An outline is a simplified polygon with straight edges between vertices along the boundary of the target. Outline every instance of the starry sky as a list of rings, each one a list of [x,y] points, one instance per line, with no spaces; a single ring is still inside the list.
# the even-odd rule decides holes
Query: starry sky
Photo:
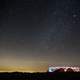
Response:
[[[78,0],[3,0],[1,1],[0,2],[0,71],[47,71],[48,66],[49,64],[58,65],[80,65],[80,42],[80,1]]]

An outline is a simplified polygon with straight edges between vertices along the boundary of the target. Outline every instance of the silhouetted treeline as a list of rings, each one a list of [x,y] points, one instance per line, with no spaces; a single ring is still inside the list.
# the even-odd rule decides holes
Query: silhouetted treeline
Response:
[[[63,72],[58,72],[48,73],[50,72],[42,73],[29,73],[15,72],[10,73],[4,72],[6,73],[0,73],[0,80],[75,80],[73,79],[78,80],[80,80],[80,73],[79,72],[77,73],[73,72],[75,73],[69,72],[65,72],[67,73]]]

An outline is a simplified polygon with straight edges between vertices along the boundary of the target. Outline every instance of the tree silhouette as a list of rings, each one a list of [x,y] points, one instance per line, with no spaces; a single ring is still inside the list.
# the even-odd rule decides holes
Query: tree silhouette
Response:
[[[66,72],[74,72],[73,69],[69,68],[68,68]]]
[[[61,68],[54,71],[55,72],[65,72],[63,68]]]

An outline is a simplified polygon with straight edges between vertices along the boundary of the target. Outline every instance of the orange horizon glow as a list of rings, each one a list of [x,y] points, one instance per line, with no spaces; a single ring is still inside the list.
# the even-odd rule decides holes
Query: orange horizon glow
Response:
[[[0,72],[32,72],[30,73],[35,72],[47,72],[48,68],[47,66],[37,66],[39,67],[31,66],[20,67],[16,66],[18,67],[14,66],[15,67],[11,66],[0,66]]]

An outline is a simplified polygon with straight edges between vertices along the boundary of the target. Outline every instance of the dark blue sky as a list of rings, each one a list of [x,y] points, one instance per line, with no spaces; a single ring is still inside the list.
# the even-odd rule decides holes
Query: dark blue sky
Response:
[[[3,0],[2,2],[0,1],[0,10],[0,50],[0,64],[1,66],[5,65],[6,66],[8,65],[13,66],[17,66],[17,65],[21,66],[21,65],[25,66],[26,64],[31,65],[33,65],[32,64],[36,66],[37,65],[53,64],[58,65],[71,65],[69,64],[75,65],[79,64],[80,65],[79,61],[80,61],[79,57],[80,55],[80,15],[80,1],[78,0],[13,0],[15,1],[7,0]],[[27,62],[24,62],[25,61]]]

